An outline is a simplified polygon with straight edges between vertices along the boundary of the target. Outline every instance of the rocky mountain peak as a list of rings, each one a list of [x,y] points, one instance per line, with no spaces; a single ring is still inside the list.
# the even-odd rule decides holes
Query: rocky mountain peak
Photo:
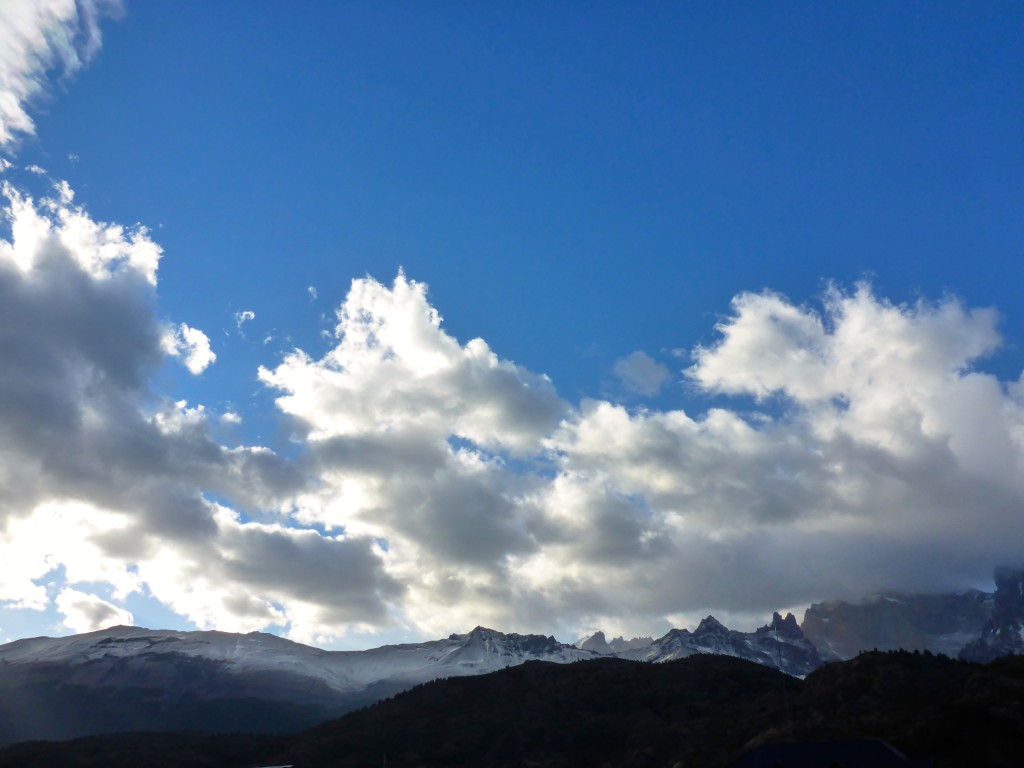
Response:
[[[801,630],[795,616],[791,613],[787,613],[784,618],[777,612],[773,612],[772,621],[756,630],[757,634],[767,634],[776,635],[781,638],[798,639],[803,638],[804,634]]]
[[[630,651],[641,650],[651,646],[655,639],[649,636],[641,637],[635,637],[629,640],[620,635],[608,641],[604,632],[599,630],[591,634],[583,637],[575,643],[575,647],[603,655],[615,654]]]
[[[998,567],[994,573],[996,586],[991,617],[983,629],[979,637],[966,645],[960,653],[961,658],[969,661],[984,662],[1003,656],[1024,654],[1024,568]]]
[[[714,617],[710,615],[702,620],[693,634],[694,637],[699,637],[711,634],[726,634],[730,631]]]
[[[607,641],[603,632],[600,629],[592,634],[581,639],[576,643],[576,647],[581,649],[595,652],[601,654],[607,654],[611,652],[611,647]]]
[[[505,633],[478,625],[466,635],[453,635],[451,639],[462,641],[464,649],[477,648],[504,656],[515,656],[540,657],[550,654],[557,654],[567,649],[577,652],[575,648],[558,642],[554,637],[533,634],[523,635],[515,633]]]
[[[649,636],[637,637],[627,640],[623,636],[619,636],[612,639],[609,643],[609,647],[613,653],[631,650],[637,650],[647,648],[654,642],[654,638]]]

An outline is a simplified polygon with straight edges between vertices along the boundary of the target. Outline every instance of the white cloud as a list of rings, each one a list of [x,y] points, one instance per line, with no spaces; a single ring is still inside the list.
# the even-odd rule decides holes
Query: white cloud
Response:
[[[129,281],[141,279],[155,286],[157,268],[162,252],[159,246],[150,239],[148,230],[142,226],[126,229],[120,225],[94,221],[81,207],[72,205],[73,192],[66,183],[55,184],[56,198],[43,198],[38,204],[7,181],[0,184],[0,197],[7,200],[6,210],[10,221],[11,239],[0,241],[0,260],[25,275],[42,272],[46,267],[45,258],[71,261],[91,278],[98,280]]]
[[[145,231],[94,222],[60,184],[51,199],[36,202],[7,185],[9,234],[0,249],[0,602],[25,609],[60,609],[69,627],[95,626],[124,609],[127,596],[150,595],[198,626],[242,630],[281,626],[296,639],[319,639],[399,625],[430,636],[487,622],[508,629],[567,632],[604,623],[635,633],[662,632],[672,620],[712,610],[736,616],[884,587],[911,589],[953,587],[985,577],[993,564],[1017,558],[1024,525],[1024,383],[1000,381],[977,367],[1001,343],[993,310],[968,309],[954,299],[895,306],[865,287],[829,291],[816,311],[771,293],[739,295],[713,343],[696,351],[686,377],[717,406],[704,412],[636,410],[605,400],[564,403],[548,379],[500,357],[480,338],[463,343],[448,334],[423,285],[400,274],[389,287],[369,278],[354,281],[340,310],[332,346],[319,360],[299,350],[258,374],[292,424],[296,456],[288,461],[259,446],[225,447],[211,437],[211,420],[232,423],[235,417],[162,397],[149,387],[167,354],[181,355],[198,373],[213,360],[207,337],[184,323],[174,324],[170,343],[154,312],[159,249]],[[625,359],[640,387],[659,385],[659,365],[640,353]],[[41,584],[53,580],[60,602]]]
[[[615,374],[630,391],[647,396],[657,395],[671,377],[669,370],[642,351],[635,351],[629,355],[616,361],[613,370]]]
[[[720,341],[697,351],[689,377],[708,392],[776,398],[772,414],[744,414],[718,408],[695,418],[681,411],[632,413],[610,402],[587,403],[552,439],[564,467],[547,504],[564,516],[569,509],[582,529],[537,562],[525,561],[524,568],[549,579],[562,562],[574,562],[573,582],[596,594],[575,597],[580,603],[618,601],[656,613],[720,607],[747,611],[758,605],[786,605],[883,588],[928,589],[985,579],[993,563],[1014,560],[1016,544],[1024,534],[1024,518],[1018,512],[1024,499],[1024,404],[993,377],[972,367],[999,344],[993,311],[965,309],[955,300],[899,306],[880,300],[864,285],[851,294],[830,290],[820,314],[771,294],[743,294],[734,301],[734,314],[719,325]],[[633,569],[619,570],[613,555],[624,550]],[[623,507],[607,523],[600,517],[609,504]],[[600,559],[585,554],[614,544],[619,545]]]
[[[116,598],[122,599],[139,588],[137,577],[117,558],[108,557],[100,543],[104,540],[124,534],[131,522],[125,517],[82,501],[46,500],[33,508],[18,510],[7,517],[5,528],[0,534],[0,549],[5,553],[0,567],[0,600],[12,607],[42,610],[50,603],[45,588],[36,583],[63,565],[67,580],[73,582],[103,582],[113,587]]]
[[[183,322],[169,328],[163,338],[163,347],[168,354],[182,358],[189,371],[196,376],[201,373],[216,360],[216,354],[211,350],[209,338],[200,330],[192,328]]]
[[[241,332],[242,325],[247,322],[255,319],[255,313],[250,310],[234,312],[234,317],[237,329]]]
[[[4,0],[0,5],[0,37],[4,42],[0,49],[0,147],[11,144],[18,134],[33,134],[34,124],[26,109],[46,92],[49,74],[56,69],[65,77],[75,74],[97,53],[102,43],[98,22],[101,15],[118,12],[122,6],[119,0]]]
[[[260,368],[261,381],[286,393],[276,401],[281,409],[302,421],[314,440],[419,429],[441,437],[458,436],[485,447],[533,452],[564,410],[548,379],[497,357],[482,339],[474,339],[462,346],[442,330],[440,314],[426,301],[426,287],[399,274],[390,289],[372,279],[355,280],[338,314],[337,344],[322,360],[314,361],[298,350],[275,369]]]
[[[947,440],[960,460],[981,469],[999,452],[1012,457],[1020,448],[1009,444],[1007,425],[988,424],[989,451],[974,439],[978,419],[1017,420],[1017,403],[1006,399],[997,379],[972,372],[972,363],[992,352],[1000,342],[993,310],[968,310],[951,298],[934,305],[895,306],[875,297],[863,284],[851,295],[833,289],[825,296],[825,317],[795,306],[773,294],[743,294],[733,301],[735,316],[719,326],[722,342],[709,349],[698,349],[689,376],[707,390],[732,394],[749,394],[761,399],[777,394],[797,406],[822,437],[841,431],[857,440],[905,454],[916,446]],[[997,460],[1000,471],[1007,465]]]
[[[688,376],[707,392],[781,398],[774,415],[737,413],[720,407],[694,417],[682,411],[632,413],[616,403],[589,400],[575,412],[557,404],[547,382],[507,362],[497,369],[529,386],[518,390],[486,376],[497,359],[447,337],[421,286],[400,275],[391,289],[371,280],[356,281],[339,316],[336,347],[318,362],[299,352],[261,378],[286,393],[277,402],[308,431],[308,463],[321,485],[296,499],[296,520],[329,524],[388,542],[387,568],[407,586],[406,614],[415,625],[443,632],[472,616],[542,628],[553,623],[629,614],[652,628],[670,617],[711,610],[741,613],[889,586],[919,588],[983,577],[994,561],[1011,554],[1003,533],[1024,533],[1008,499],[1024,496],[1020,468],[1020,407],[992,377],[972,371],[971,363],[999,343],[993,312],[965,310],[953,300],[901,308],[876,299],[865,286],[848,295],[832,290],[820,315],[770,294],[738,296],[735,315],[720,325],[721,341],[698,352]],[[551,414],[526,433],[510,391],[533,398],[530,406]],[[987,520],[1001,535],[976,532],[978,516]],[[503,454],[531,460],[524,466],[509,465]],[[964,557],[966,540],[977,556]]]
[[[230,500],[259,519],[274,519],[281,504],[305,484],[301,468],[260,447],[226,448],[210,439],[205,408],[167,401],[148,388],[167,351],[166,330],[153,314],[158,248],[141,228],[133,233],[92,220],[84,210],[70,206],[71,191],[37,202],[8,186],[4,218],[10,229],[0,240],[0,445],[0,595],[5,607],[41,610],[53,605],[66,614],[68,627],[79,628],[122,610],[126,596],[144,592],[200,624],[259,629],[278,622],[298,633],[312,633],[311,621],[335,633],[388,622],[388,603],[402,592],[399,583],[384,572],[381,551],[372,539],[245,521],[206,500],[205,494]],[[174,349],[197,372],[211,359],[206,336],[184,324],[174,325]],[[41,580],[53,580],[64,597],[56,605]],[[107,585],[110,598],[87,594],[86,584]]]
[[[308,296],[309,295],[311,300],[316,300],[318,297],[318,292],[315,286],[311,285],[307,287]]]
[[[55,599],[56,608],[64,617],[63,623],[64,627],[76,633],[94,631],[117,625],[133,625],[134,619],[131,613],[92,594],[86,593],[70,588],[63,588]]]
[[[337,345],[318,361],[297,350],[274,370],[260,369],[261,380],[284,393],[277,401],[280,408],[295,417],[308,435],[306,462],[320,484],[296,498],[296,519],[304,524],[319,523],[387,542],[385,561],[389,572],[405,586],[402,613],[418,627],[452,630],[455,620],[489,621],[507,626],[516,607],[509,594],[507,559],[535,548],[536,505],[524,500],[539,479],[509,470],[506,458],[527,457],[542,451],[542,441],[567,411],[547,379],[497,357],[480,338],[462,345],[442,329],[440,317],[427,301],[425,286],[399,274],[390,288],[370,279],[356,280],[338,314]]]

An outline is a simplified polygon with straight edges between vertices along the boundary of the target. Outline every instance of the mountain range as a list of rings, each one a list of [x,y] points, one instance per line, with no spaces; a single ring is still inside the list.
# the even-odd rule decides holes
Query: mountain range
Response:
[[[69,637],[24,639],[0,646],[0,744],[29,739],[64,739],[96,733],[141,730],[176,730],[278,732],[293,731],[358,708],[433,679],[484,674],[535,659],[563,663],[595,657],[592,653],[544,636],[505,634],[481,627],[437,641],[385,646],[364,651],[325,651],[264,633],[187,632],[119,626]]]
[[[270,733],[292,732],[364,707],[431,680],[482,675],[535,661],[563,664],[606,657],[659,664],[701,655],[736,657],[802,679],[826,662],[847,659],[864,650],[905,648],[981,661],[1024,652],[1024,570],[998,569],[995,594],[973,591],[944,595],[879,595],[857,603],[839,601],[812,605],[800,626],[794,616],[775,613],[769,623],[752,632],[731,631],[710,615],[693,631],[674,628],[660,638],[614,639],[610,644],[599,631],[571,646],[541,635],[508,634],[481,627],[440,640],[388,646],[362,651],[325,651],[264,633],[185,632],[121,626],[69,637],[24,639],[0,646],[0,745],[31,739],[69,739],[93,734],[149,730]]]

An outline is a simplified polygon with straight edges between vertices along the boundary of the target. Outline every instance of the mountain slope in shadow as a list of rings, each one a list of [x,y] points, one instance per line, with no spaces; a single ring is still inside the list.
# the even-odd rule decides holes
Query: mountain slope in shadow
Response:
[[[292,736],[209,736],[158,734],[92,738],[62,743],[24,743],[0,751],[0,768],[35,766],[239,766],[293,764],[297,767],[387,765],[391,768],[485,765],[497,768],[516,766],[632,766],[725,768],[757,745],[782,742],[881,738],[915,759],[929,761],[937,768],[960,766],[1017,766],[1024,751],[1024,657],[1011,657],[980,665],[925,653],[877,652],[822,667],[803,681],[741,659],[703,654],[657,665],[607,658],[562,665],[535,661],[483,676],[454,678],[425,684],[390,699]]]

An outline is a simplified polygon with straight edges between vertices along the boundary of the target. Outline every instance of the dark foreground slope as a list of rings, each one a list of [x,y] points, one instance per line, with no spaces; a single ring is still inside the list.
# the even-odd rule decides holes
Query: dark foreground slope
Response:
[[[484,677],[450,680],[411,691],[393,701],[311,730],[281,757],[302,766],[350,766],[379,764],[387,753],[388,765],[488,765],[635,766],[672,764],[726,753],[766,728],[779,726],[784,701],[798,692],[800,681],[745,660],[708,655],[655,665],[610,658],[558,667],[537,662]]]
[[[867,653],[853,660],[826,666],[802,681],[740,659],[701,655],[658,665],[607,659],[565,665],[530,663],[488,675],[437,681],[294,736],[262,737],[139,735],[131,737],[99,737],[60,744],[21,744],[0,752],[0,766],[256,766],[294,763],[297,767],[382,765],[386,754],[388,768],[407,766],[727,766],[755,744],[783,741],[880,737],[916,758],[931,758],[936,766],[1017,766],[1024,751],[1024,658],[1007,658],[982,666],[941,657],[900,653]]]
[[[316,681],[296,680],[287,674],[268,672],[240,677],[226,672],[220,662],[210,659],[179,657],[167,662],[146,657],[118,665],[132,673],[143,667],[144,678],[136,674],[129,685],[117,685],[117,676],[127,677],[123,670],[101,660],[82,664],[75,677],[60,665],[35,665],[25,670],[0,662],[0,745],[28,739],[66,740],[93,734],[129,731],[171,731],[293,733],[354,709],[356,705],[345,707],[346,700],[332,701],[328,694],[315,686]],[[82,670],[92,678],[82,684]],[[298,683],[306,682],[306,690],[300,690]]]
[[[1024,748],[1024,657],[1007,657],[982,666],[935,655],[895,651],[867,653],[849,661],[827,665],[806,678],[794,707],[788,734],[764,733],[757,741],[838,740],[869,737],[881,738],[911,756],[930,759],[937,768],[967,766],[1020,766]]]

